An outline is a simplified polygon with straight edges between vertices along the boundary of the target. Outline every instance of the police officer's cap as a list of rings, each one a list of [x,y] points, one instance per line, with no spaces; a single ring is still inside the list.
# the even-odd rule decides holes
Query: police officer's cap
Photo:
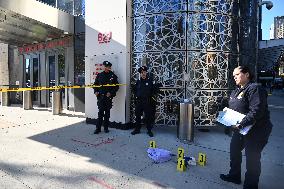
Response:
[[[108,61],[103,61],[103,65],[107,67],[111,67],[113,65]]]
[[[148,68],[145,66],[143,66],[139,68],[138,71],[140,74],[142,71],[146,71],[147,73]]]

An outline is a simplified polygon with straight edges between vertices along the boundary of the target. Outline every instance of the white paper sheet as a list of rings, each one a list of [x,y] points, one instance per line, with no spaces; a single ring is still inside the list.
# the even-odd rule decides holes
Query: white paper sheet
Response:
[[[242,129],[239,131],[241,133],[239,134],[246,135],[251,128],[253,126],[249,125],[251,126],[247,126]]]
[[[218,117],[216,119],[217,122],[221,123],[226,126],[228,127],[238,124],[236,123],[240,123],[245,116],[245,115],[233,110],[226,107],[222,110],[224,111],[220,111]],[[242,135],[246,135],[251,128],[253,126],[247,126],[240,130],[240,132]]]

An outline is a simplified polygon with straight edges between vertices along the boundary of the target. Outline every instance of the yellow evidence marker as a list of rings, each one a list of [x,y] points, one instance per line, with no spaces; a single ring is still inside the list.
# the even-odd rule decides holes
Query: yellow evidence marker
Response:
[[[198,164],[202,166],[205,166],[206,162],[206,154],[202,153],[199,153],[198,156]]]
[[[183,172],[186,170],[185,163],[185,159],[181,158],[179,158],[177,162],[177,170]]]
[[[184,149],[180,147],[179,146],[178,151],[177,158],[179,159],[180,158],[184,159]]]
[[[154,141],[150,141],[149,144],[149,148],[156,148],[156,142]]]

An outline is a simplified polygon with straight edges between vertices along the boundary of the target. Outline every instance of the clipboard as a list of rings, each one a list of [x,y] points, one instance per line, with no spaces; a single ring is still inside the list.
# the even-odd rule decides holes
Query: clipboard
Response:
[[[230,126],[235,125],[239,123],[240,123],[245,116],[245,115],[238,112],[229,108],[226,107],[222,110],[224,111],[220,111],[218,117],[217,116],[216,121],[226,126],[227,127],[232,127]],[[239,130],[240,134],[245,135],[247,134],[250,129],[251,129],[252,125],[248,126],[247,126],[242,129]]]

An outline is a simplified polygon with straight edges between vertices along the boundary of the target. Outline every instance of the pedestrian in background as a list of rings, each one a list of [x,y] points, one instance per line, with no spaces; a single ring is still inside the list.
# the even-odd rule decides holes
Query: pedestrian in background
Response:
[[[271,95],[273,91],[273,80],[269,80],[271,81],[268,81],[269,95]]]
[[[111,68],[112,64],[108,61],[104,61],[103,63],[104,69],[104,71],[98,74],[94,83],[95,86],[103,85],[99,87],[94,87],[94,92],[97,98],[98,114],[98,118],[95,131],[94,134],[97,134],[101,132],[101,128],[102,124],[104,125],[104,129],[105,133],[109,133],[109,125],[110,111],[112,107],[112,100],[114,96],[115,98],[117,90],[119,89],[117,77],[111,70]],[[104,86],[106,85],[115,85],[113,86]]]
[[[156,103],[154,97],[154,96],[158,91],[158,86],[154,84],[153,83],[152,79],[147,75],[147,70],[148,70],[146,66],[143,66],[138,69],[138,71],[140,74],[140,78],[136,83],[133,90],[134,90],[135,98],[135,115],[136,119],[135,120],[135,127],[134,131],[131,132],[132,135],[138,134],[140,133],[141,125],[141,117],[144,111],[145,119],[145,121],[148,132],[147,133],[150,137],[154,137],[152,130],[152,125],[155,119],[155,107]]]
[[[241,172],[242,154],[242,150],[245,149],[246,161],[246,168],[245,179],[243,187],[245,189],[258,189],[259,178],[261,171],[261,153],[267,142],[272,129],[272,124],[271,124],[267,101],[267,94],[266,89],[252,82],[253,75],[247,66],[240,66],[233,70],[233,76],[236,83],[237,87],[232,93],[229,100],[229,108],[246,115],[240,123],[232,127],[235,129],[230,144],[230,170],[228,175],[222,174],[221,173],[220,178],[225,181],[237,184],[241,184]],[[253,125],[246,135],[239,134],[239,130],[249,125]]]

